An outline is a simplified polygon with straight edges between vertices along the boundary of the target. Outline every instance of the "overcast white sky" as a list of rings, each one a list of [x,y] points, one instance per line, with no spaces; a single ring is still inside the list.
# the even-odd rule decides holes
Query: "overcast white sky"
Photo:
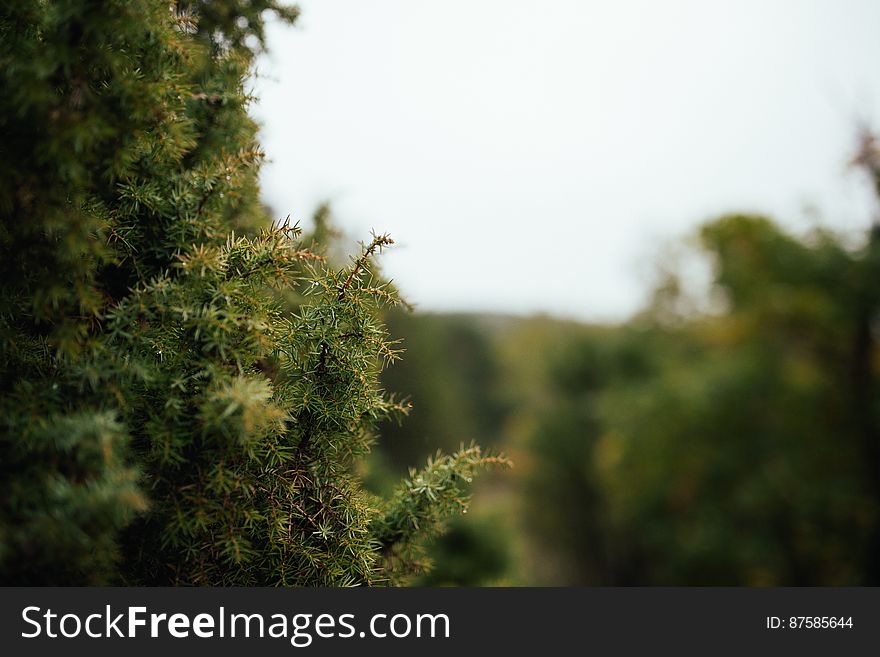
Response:
[[[262,142],[271,161],[263,170],[264,197],[277,214],[306,221],[317,203],[329,198],[342,225],[354,237],[368,239],[370,229],[390,232],[399,244],[383,257],[383,266],[411,301],[423,310],[482,310],[521,313],[541,312],[593,320],[622,319],[639,307],[650,285],[653,260],[663,244],[718,213],[734,210],[763,211],[799,231],[818,222],[847,231],[866,225],[874,206],[863,179],[846,169],[860,118],[880,126],[880,2],[873,0],[604,1],[430,0],[301,0],[302,16],[296,28],[273,26],[269,33],[270,54],[261,61],[256,114],[263,124]]]

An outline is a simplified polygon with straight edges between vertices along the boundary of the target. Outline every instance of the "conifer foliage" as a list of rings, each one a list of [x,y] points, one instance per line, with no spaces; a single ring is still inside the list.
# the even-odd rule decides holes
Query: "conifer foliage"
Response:
[[[272,13],[291,23],[298,12],[269,0],[208,2],[22,0],[0,8],[0,386],[0,579],[5,583],[85,584],[342,585],[401,583],[421,567],[420,545],[448,514],[464,507],[467,484],[481,466],[506,463],[473,447],[434,460],[404,483],[391,501],[368,495],[357,478],[357,459],[371,448],[373,423],[407,409],[380,391],[376,379],[383,364],[399,356],[380,320],[380,308],[399,303],[395,290],[377,275],[373,259],[392,239],[378,234],[346,268],[331,268],[291,223],[272,224],[259,201],[257,174],[262,159],[245,85],[255,54],[263,45],[264,17]]]

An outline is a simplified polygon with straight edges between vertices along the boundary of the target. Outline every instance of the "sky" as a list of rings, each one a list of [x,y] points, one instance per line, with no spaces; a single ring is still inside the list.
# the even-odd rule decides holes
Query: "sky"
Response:
[[[544,314],[593,321],[621,321],[640,308],[669,249],[705,221],[727,211],[761,212],[799,233],[819,224],[852,234],[866,226],[876,209],[866,181],[848,166],[861,123],[880,126],[880,2],[869,0],[606,1],[434,0],[300,0],[302,15],[295,27],[272,24],[253,86],[260,99],[253,112],[262,124],[261,140],[269,160],[262,172],[263,197],[280,219],[288,215],[306,225],[317,203],[330,200],[339,224],[353,240],[369,240],[371,230],[390,233],[398,243],[382,257],[383,270],[419,310]],[[695,279],[707,274],[698,267],[688,267]]]

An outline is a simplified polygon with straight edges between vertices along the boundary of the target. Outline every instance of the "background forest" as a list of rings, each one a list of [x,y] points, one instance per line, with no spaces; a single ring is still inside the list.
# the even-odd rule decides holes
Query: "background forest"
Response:
[[[462,434],[505,449],[517,464],[513,472],[483,483],[472,514],[461,519],[433,546],[438,566],[424,581],[431,584],[680,585],[858,585],[878,582],[878,370],[877,313],[880,254],[877,230],[854,246],[822,230],[801,237],[788,234],[764,216],[726,216],[705,225],[697,236],[705,255],[713,263],[715,312],[693,313],[673,276],[660,281],[651,304],[631,320],[619,325],[588,325],[539,317],[528,319],[472,315],[392,315],[389,324],[407,347],[406,357],[387,371],[382,380],[391,389],[411,390],[415,409],[406,424],[384,426],[378,459],[388,470],[439,445],[453,445]]]
[[[687,244],[713,267],[709,291],[688,292],[674,261],[665,261],[648,304],[628,322],[591,324],[540,316],[525,318],[493,314],[447,314],[393,310],[385,315],[389,332],[400,339],[405,356],[382,373],[381,382],[390,391],[406,393],[413,407],[407,419],[381,424],[378,443],[366,464],[367,484],[384,493],[409,467],[439,449],[453,450],[465,437],[511,454],[516,468],[480,481],[471,514],[454,519],[430,547],[433,568],[416,581],[422,585],[685,585],[782,586],[873,585],[880,581],[880,394],[879,384],[880,225],[874,222],[856,239],[818,228],[801,235],[792,234],[764,215],[724,215],[703,225]],[[853,162],[880,190],[880,152],[872,135],[864,132]],[[315,215],[322,232],[332,225],[328,206]]]

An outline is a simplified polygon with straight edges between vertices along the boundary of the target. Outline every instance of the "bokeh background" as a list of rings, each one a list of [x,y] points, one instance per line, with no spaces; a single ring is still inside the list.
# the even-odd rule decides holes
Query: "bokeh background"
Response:
[[[878,156],[868,130],[880,123],[879,3],[867,1],[687,2],[372,2],[303,0],[298,26],[273,28],[254,85],[269,163],[263,173],[264,198],[276,217],[291,216],[310,228],[314,209],[329,202],[339,259],[372,229],[390,232],[398,242],[382,264],[416,310],[386,317],[407,352],[384,374],[384,387],[411,397],[414,410],[403,424],[384,426],[367,471],[377,491],[440,447],[446,451],[473,440],[510,454],[515,470],[479,482],[472,507],[431,550],[436,567],[424,585],[595,585],[664,584],[807,585],[880,584],[880,355],[880,237],[876,229]]]

